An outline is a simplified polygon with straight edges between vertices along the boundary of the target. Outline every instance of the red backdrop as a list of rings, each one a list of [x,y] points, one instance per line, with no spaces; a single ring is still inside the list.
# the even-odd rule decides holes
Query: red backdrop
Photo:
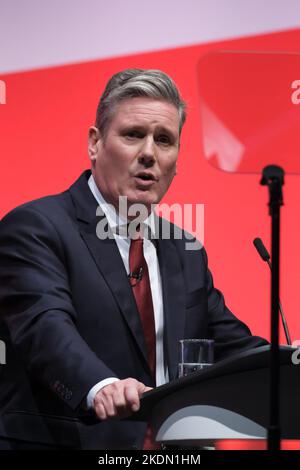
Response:
[[[212,168],[205,160],[202,154],[200,128],[199,95],[196,70],[200,57],[210,50],[225,49],[235,50],[300,51],[300,29],[286,32],[205,45],[188,47],[106,60],[96,61],[2,76],[7,86],[7,104],[0,106],[0,154],[1,158],[0,185],[1,190],[0,217],[17,205],[29,200],[66,189],[89,164],[86,147],[88,126],[93,124],[98,99],[108,78],[115,72],[128,67],[159,68],[170,74],[176,81],[188,105],[188,120],[183,132],[178,174],[164,201],[168,203],[205,203],[205,242],[216,285],[223,290],[229,307],[252,328],[253,333],[269,337],[269,271],[258,257],[252,245],[253,238],[261,236],[269,248],[269,221],[267,203],[267,190],[259,185],[260,176],[226,174]],[[285,205],[282,212],[282,286],[281,295],[293,340],[300,339],[300,323],[298,319],[299,300],[298,296],[300,259],[298,210],[300,199],[298,176],[287,176],[284,189]]]

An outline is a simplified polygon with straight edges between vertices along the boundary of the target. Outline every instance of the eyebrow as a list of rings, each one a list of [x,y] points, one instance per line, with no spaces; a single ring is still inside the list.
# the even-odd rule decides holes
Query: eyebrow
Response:
[[[145,131],[147,127],[146,125],[138,124],[128,124],[121,128],[121,131],[122,133],[130,130]],[[175,138],[179,137],[179,128],[178,130],[178,134],[175,134],[174,131],[167,127],[163,126],[160,126],[155,130],[154,134],[161,133],[165,133]]]

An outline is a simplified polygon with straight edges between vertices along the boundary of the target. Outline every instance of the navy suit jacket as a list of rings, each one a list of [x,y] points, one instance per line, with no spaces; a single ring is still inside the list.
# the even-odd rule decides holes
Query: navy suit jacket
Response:
[[[93,449],[120,449],[141,447],[147,423],[129,421],[89,422],[89,416],[84,407],[87,394],[93,385],[108,377],[128,378],[133,377],[149,386],[154,386],[146,358],[146,349],[139,316],[130,284],[117,245],[113,239],[100,240],[96,234],[96,226],[100,219],[96,215],[97,203],[87,184],[90,172],[86,170],[68,190],[58,195],[46,197],[23,205],[10,212],[0,223],[0,337],[7,344],[7,363],[0,368],[0,441],[4,447],[16,448],[26,441],[34,446],[62,448]],[[251,336],[249,329],[226,308],[222,294],[214,288],[204,249],[186,251],[186,239],[174,239],[174,227],[171,223],[171,239],[157,238],[156,244],[162,279],[164,310],[164,344],[170,379],[177,378],[178,340],[184,338],[214,338],[215,344],[216,360],[265,343],[261,338]],[[169,223],[160,219],[161,224]]]

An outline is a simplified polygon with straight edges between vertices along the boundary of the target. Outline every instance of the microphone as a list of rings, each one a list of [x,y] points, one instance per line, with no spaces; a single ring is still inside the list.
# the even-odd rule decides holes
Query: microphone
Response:
[[[260,238],[255,238],[253,241],[253,243],[259,254],[263,260],[263,261],[267,261],[267,262],[271,269],[271,264],[269,260],[270,260],[270,255],[267,250],[262,241]]]
[[[268,266],[272,272],[272,265],[270,261],[270,255],[260,238],[256,238],[252,241],[258,253],[262,259],[263,261],[267,262]],[[288,327],[283,311],[282,306],[279,299],[279,309],[285,334],[287,343],[289,345],[291,345],[291,340]]]
[[[134,287],[137,283],[141,281],[143,276],[143,266],[142,268],[141,266],[137,272],[131,272],[127,275],[131,282],[131,279],[137,280],[136,281],[133,285],[130,281],[131,286]]]

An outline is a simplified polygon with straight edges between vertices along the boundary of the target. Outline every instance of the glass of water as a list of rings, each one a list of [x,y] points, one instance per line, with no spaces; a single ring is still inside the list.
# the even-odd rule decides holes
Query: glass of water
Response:
[[[180,348],[179,361],[179,377],[187,376],[192,373],[205,368],[213,364],[214,360],[214,340],[210,339],[183,339],[179,341]]]

